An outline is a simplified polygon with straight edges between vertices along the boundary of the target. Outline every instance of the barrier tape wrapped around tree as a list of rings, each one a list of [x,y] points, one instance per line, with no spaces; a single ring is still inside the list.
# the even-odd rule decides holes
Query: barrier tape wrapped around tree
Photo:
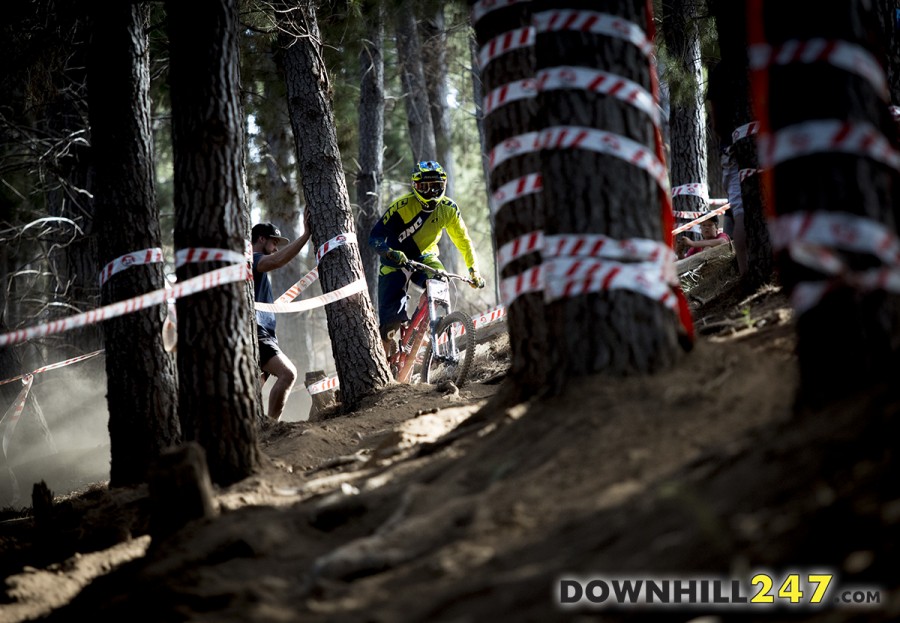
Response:
[[[275,300],[276,303],[287,303],[292,301],[307,288],[318,279],[318,267],[311,270]],[[323,244],[317,251],[316,256],[317,264],[321,262],[321,258],[329,251],[347,244],[357,244],[356,233],[351,232],[349,233],[342,233]]]
[[[821,274],[819,279],[802,279],[791,287],[790,298],[795,309],[800,316],[820,304],[827,293],[841,286],[848,286],[861,291],[879,290],[900,293],[900,241],[894,231],[869,217],[848,212],[802,211],[769,215],[774,250],[788,253],[792,261]],[[866,121],[841,119],[811,119],[772,131],[765,113],[758,124],[758,143],[765,192],[772,193],[772,175],[775,167],[786,162],[814,155],[836,153],[858,156],[880,163],[900,173],[900,154],[878,128]],[[866,79],[881,99],[887,100],[888,92],[885,72],[873,55],[856,43],[839,40],[812,39],[807,41],[791,40],[774,49],[765,39],[761,0],[753,0],[748,5],[749,42],[753,86],[763,101],[768,101],[769,66],[796,63],[823,63]],[[852,268],[841,252],[868,255],[880,262],[880,266],[858,269]]]
[[[549,149],[585,149],[619,158],[648,172],[661,189],[663,221],[667,236],[674,219],[667,171],[663,162],[658,106],[658,84],[652,62],[652,43],[641,27],[619,17],[594,11],[560,10],[545,11],[532,16],[533,33],[527,28],[521,28],[496,36],[481,48],[479,55],[482,70],[493,60],[512,49],[532,45],[536,34],[562,30],[588,32],[623,39],[640,49],[651,64],[652,92],[621,76],[588,68],[563,66],[546,69],[536,74],[537,90],[528,78],[494,88],[485,98],[484,107],[487,114],[510,102],[535,96],[537,92],[558,88],[583,90],[611,95],[646,113],[654,127],[655,151],[624,136],[589,127],[559,126],[525,133],[506,139],[491,147],[488,158],[488,170],[492,173],[503,163],[514,157]],[[504,304],[508,306],[523,294],[544,290],[544,278],[552,268],[540,264],[501,281],[500,292]],[[542,179],[540,173],[532,173],[506,183],[492,194],[491,215],[495,217],[501,208],[523,196],[542,191]],[[546,257],[546,244],[542,248],[543,232],[535,231],[520,235],[502,245],[498,251],[497,262],[501,271],[513,261],[529,253],[540,252]],[[656,267],[632,266],[615,274],[628,275],[642,283],[650,279],[664,279],[665,288],[679,289],[678,281],[669,278]],[[676,293],[672,296],[682,323],[689,335],[693,334],[692,323],[685,298]],[[472,19],[474,24],[499,5],[491,0],[483,0],[473,6]],[[695,194],[709,201],[706,186],[695,184],[678,188],[678,193]],[[587,288],[620,287],[621,278],[600,280],[583,286],[582,293]],[[641,285],[636,290],[648,293],[656,300],[669,299]],[[671,250],[666,259],[675,262]],[[562,291],[574,292],[575,288],[571,286]],[[627,247],[633,241],[621,241]]]
[[[99,284],[101,287],[114,275],[132,266],[157,263],[163,262],[163,253],[161,248],[150,248],[143,250],[125,254],[108,263],[101,272],[99,276]]]

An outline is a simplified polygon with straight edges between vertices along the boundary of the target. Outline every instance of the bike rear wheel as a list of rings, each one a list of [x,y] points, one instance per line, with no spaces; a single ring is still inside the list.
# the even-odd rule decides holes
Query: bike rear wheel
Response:
[[[474,323],[468,315],[460,311],[455,311],[440,319],[435,334],[438,343],[429,342],[423,358],[422,369],[422,380],[427,383],[435,384],[444,381],[451,381],[460,388],[467,380],[474,359],[476,343]]]

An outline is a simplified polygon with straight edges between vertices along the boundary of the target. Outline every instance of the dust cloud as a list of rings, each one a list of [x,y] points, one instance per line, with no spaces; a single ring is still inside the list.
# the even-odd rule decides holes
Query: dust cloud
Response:
[[[36,376],[24,410],[8,445],[8,469],[0,469],[0,507],[29,507],[33,484],[43,480],[55,494],[59,495],[75,491],[92,483],[109,480],[110,449],[106,397],[106,377],[102,356],[90,361],[75,364],[69,369],[55,370]],[[43,415],[47,429],[41,425],[39,414]],[[0,408],[4,410],[10,405],[3,404]]]

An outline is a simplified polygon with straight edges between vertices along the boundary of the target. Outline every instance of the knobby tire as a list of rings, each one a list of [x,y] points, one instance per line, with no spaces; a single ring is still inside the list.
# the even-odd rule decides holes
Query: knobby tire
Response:
[[[439,321],[436,333],[438,337],[451,331],[454,325],[459,324],[465,327],[465,333],[456,338],[457,347],[462,357],[456,366],[452,380],[457,387],[461,387],[467,380],[470,369],[474,359],[476,343],[475,330],[473,320],[466,313],[459,311],[454,311]],[[424,356],[422,366],[422,377],[425,383],[434,383],[434,370],[433,343],[429,341]]]

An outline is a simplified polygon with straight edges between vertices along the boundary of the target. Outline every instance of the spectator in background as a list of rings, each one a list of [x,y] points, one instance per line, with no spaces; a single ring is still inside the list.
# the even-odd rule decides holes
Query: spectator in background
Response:
[[[282,236],[280,230],[271,223],[260,223],[252,227],[251,240],[253,253],[252,272],[256,302],[272,303],[274,299],[268,272],[282,267],[295,257],[310,239],[310,232],[304,211],[304,233],[292,242]],[[270,391],[267,416],[274,421],[278,421],[284,409],[288,397],[296,379],[297,371],[294,365],[279,347],[275,332],[276,318],[273,312],[256,311],[260,364],[263,384],[271,374],[277,380]]]
[[[710,119],[719,143],[723,181],[731,208],[727,214],[725,232],[734,238],[735,253],[740,275],[747,273],[747,254],[744,215],[738,164],[732,152],[733,148],[732,134],[735,115],[734,87],[731,83],[733,72],[742,70],[721,60],[709,74],[707,97],[710,103],[711,112]]]
[[[686,258],[714,247],[730,243],[732,239],[725,233],[719,231],[719,227],[718,216],[714,216],[700,224],[701,232],[701,239],[696,241],[686,237],[679,238],[679,248],[685,248],[684,254],[680,257]]]

